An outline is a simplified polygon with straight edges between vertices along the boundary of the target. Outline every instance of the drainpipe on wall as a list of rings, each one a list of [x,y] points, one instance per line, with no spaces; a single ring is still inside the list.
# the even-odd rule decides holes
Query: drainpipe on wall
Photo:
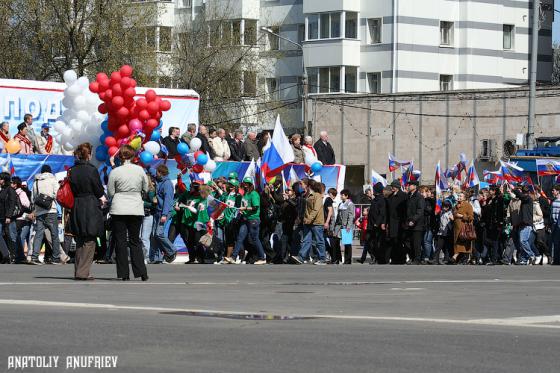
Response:
[[[393,20],[392,43],[392,78],[391,93],[397,93],[397,54],[398,32],[398,13],[399,3],[398,5],[399,0],[393,0]]]

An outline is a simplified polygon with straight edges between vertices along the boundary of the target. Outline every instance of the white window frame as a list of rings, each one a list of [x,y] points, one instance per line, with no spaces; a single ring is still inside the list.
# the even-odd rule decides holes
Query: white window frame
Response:
[[[383,18],[370,18],[367,20],[368,34],[368,44],[381,44],[383,40]],[[372,36],[372,24],[374,21],[378,21],[379,23],[378,42],[377,40],[376,42]]]
[[[367,85],[367,89],[369,93],[378,94],[382,92],[382,76],[381,72],[371,72],[366,74]],[[373,77],[377,77],[377,82],[378,80],[377,86],[377,90],[375,91],[372,90],[372,81]]]
[[[440,21],[440,31],[439,35],[440,41],[440,47],[453,47],[454,45],[454,22],[450,21]],[[445,41],[444,30],[448,29],[447,28],[443,26],[447,26],[448,25],[450,26],[448,30],[447,37],[447,41]]]
[[[504,24],[503,27],[503,31],[502,46],[504,50],[514,50],[515,48],[515,38],[516,30],[515,25],[511,24]],[[511,27],[510,32],[510,47],[506,48],[505,42],[506,32],[505,28],[507,27]]]
[[[279,80],[276,78],[265,78],[265,89],[268,97],[273,100],[277,100],[279,96]],[[274,82],[275,87],[272,87],[272,82]]]
[[[452,91],[453,89],[454,78],[453,75],[447,74],[440,74],[439,78],[440,90],[441,91],[443,92]],[[447,88],[443,85],[448,84]]]
[[[306,41],[327,40],[333,40],[344,39],[343,32],[343,22],[346,22],[342,12],[323,12],[321,13],[314,13],[310,14],[306,17],[305,28],[306,26],[305,33]],[[309,17],[317,17],[317,38],[310,38],[310,26]],[[332,15],[339,15],[339,24],[338,28],[339,36],[332,37]],[[322,37],[322,17],[328,15],[328,37]]]

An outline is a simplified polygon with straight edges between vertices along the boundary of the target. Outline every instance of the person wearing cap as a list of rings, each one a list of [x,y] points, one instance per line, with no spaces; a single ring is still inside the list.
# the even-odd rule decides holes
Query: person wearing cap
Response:
[[[253,242],[257,252],[257,260],[253,263],[256,265],[261,265],[266,264],[264,250],[259,236],[260,232],[260,196],[254,189],[253,180],[249,177],[245,177],[242,183],[242,187],[245,192],[242,199],[242,204],[239,210],[241,213],[241,223],[232,255],[224,258],[225,261],[232,264],[237,262],[235,260],[238,256],[246,238],[249,236]]]
[[[422,244],[425,227],[425,218],[424,214],[425,208],[425,201],[423,196],[418,191],[418,181],[413,180],[408,182],[408,196],[406,204],[406,224],[407,234],[408,254],[410,258],[410,264],[421,264]]]
[[[186,240],[185,243],[189,253],[189,259],[187,264],[192,264],[197,263],[204,264],[204,259],[199,257],[200,251],[198,247],[198,242],[202,235],[198,235],[195,227],[198,220],[198,207],[201,201],[204,199],[201,195],[202,180],[193,180],[191,183],[190,189],[179,196],[175,210],[181,213],[181,223],[184,234],[180,235]]]
[[[390,186],[393,192],[387,200],[388,210],[388,216],[387,220],[388,224],[388,237],[390,241],[390,245],[385,255],[391,258],[391,264],[406,264],[406,254],[404,251],[402,243],[402,231],[406,215],[406,206],[407,194],[402,191],[399,180],[393,180]]]
[[[35,148],[39,154],[53,154],[54,150],[54,141],[53,136],[49,134],[50,126],[48,123],[44,123],[41,127],[41,131],[39,135],[35,137]]]
[[[241,206],[242,196],[237,192],[239,185],[239,181],[235,178],[230,178],[226,184],[225,191],[219,198],[219,200],[228,206],[216,222],[216,232],[215,236],[218,244],[218,260],[223,259],[223,257],[231,257],[235,243],[235,237],[239,227],[238,220],[238,210]]]
[[[386,250],[384,250],[383,243],[386,232],[387,224],[387,203],[383,193],[384,187],[382,183],[378,182],[373,187],[373,198],[368,213],[368,221],[366,235],[366,241],[360,262],[364,263],[366,259],[366,254],[369,253],[372,260],[371,264],[377,263],[382,264],[387,264],[389,261]]]

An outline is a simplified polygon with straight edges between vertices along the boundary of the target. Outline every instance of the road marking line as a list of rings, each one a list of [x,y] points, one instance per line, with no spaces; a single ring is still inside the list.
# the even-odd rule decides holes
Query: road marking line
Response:
[[[248,318],[273,319],[326,319],[349,320],[372,321],[393,321],[412,322],[445,324],[523,327],[553,329],[560,329],[560,325],[547,325],[542,323],[551,322],[560,322],[560,315],[550,315],[527,317],[516,317],[500,319],[473,319],[469,320],[407,317],[381,316],[312,314],[308,315],[279,315],[270,313],[256,312],[227,311],[196,309],[174,308],[146,306],[130,306],[106,304],[65,302],[29,300],[0,299],[0,305],[36,306],[53,307],[60,307],[82,309],[105,309],[110,310],[166,312],[164,313],[177,312],[214,317],[220,317],[231,318],[232,315],[239,316],[244,316]]]

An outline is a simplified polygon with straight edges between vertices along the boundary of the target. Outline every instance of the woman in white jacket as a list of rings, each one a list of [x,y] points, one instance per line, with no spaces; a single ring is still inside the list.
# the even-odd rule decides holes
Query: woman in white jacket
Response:
[[[21,178],[17,177],[12,177],[12,186],[15,190],[20,203],[21,209],[22,207],[21,215],[16,218],[17,239],[16,242],[16,263],[27,261],[24,252],[26,245],[28,250],[32,247],[29,241],[33,218],[33,214],[31,214],[31,203],[28,194],[27,188],[24,189]]]
[[[225,161],[229,160],[230,156],[230,150],[229,145],[225,139],[225,130],[221,128],[217,130],[210,130],[210,137],[209,141],[210,145],[214,151],[215,155],[214,160],[219,161]]]

